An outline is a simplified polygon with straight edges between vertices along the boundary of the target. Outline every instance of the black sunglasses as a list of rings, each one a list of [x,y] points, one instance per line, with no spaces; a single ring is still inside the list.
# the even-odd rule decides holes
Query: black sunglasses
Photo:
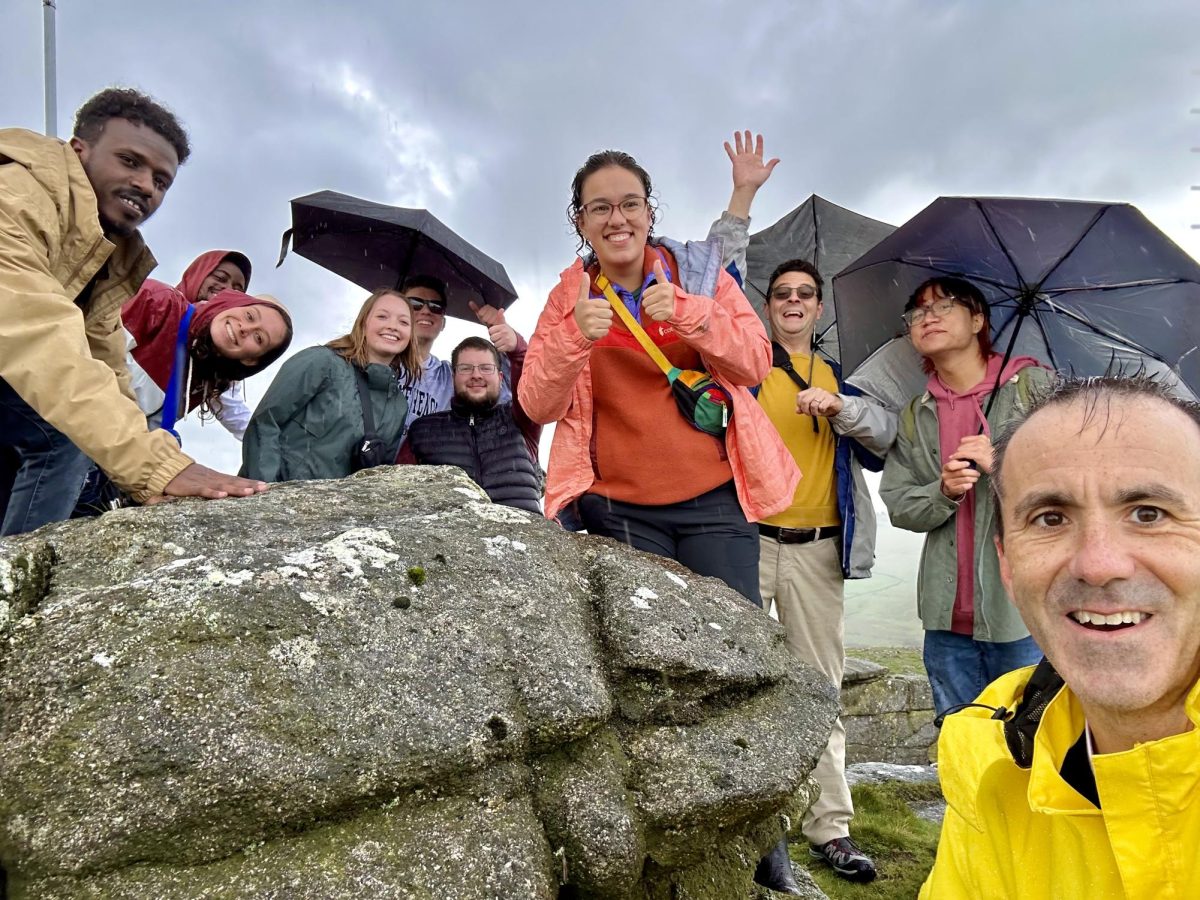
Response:
[[[441,315],[445,315],[446,305],[444,302],[437,300],[426,300],[415,298],[407,298],[413,311],[419,311],[426,307],[433,313]]]

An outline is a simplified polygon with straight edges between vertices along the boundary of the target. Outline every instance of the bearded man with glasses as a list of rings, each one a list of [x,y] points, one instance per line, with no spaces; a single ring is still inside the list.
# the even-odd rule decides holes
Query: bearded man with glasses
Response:
[[[501,399],[501,355],[495,344],[478,337],[468,337],[453,350],[449,366],[453,374],[453,396],[447,409],[420,417],[412,423],[396,458],[397,464],[453,465],[462,468],[489,496],[492,501],[540,514],[541,478],[536,462],[542,426],[530,420],[517,402]],[[511,373],[514,389],[519,381],[524,352],[513,358]]]
[[[977,286],[955,276],[927,279],[910,297],[902,319],[929,376],[926,392],[912,400],[900,414],[897,440],[887,458],[880,490],[894,526],[927,534],[918,575],[918,610],[925,630],[924,659],[938,717],[974,701],[988,684],[1005,673],[1038,662],[1042,654],[1003,589],[995,546],[996,510],[989,489],[993,465],[992,434],[1020,416],[1052,378],[1032,357],[1016,357],[1005,363],[991,348],[988,304]],[[993,393],[997,396],[985,416],[984,409]]]
[[[448,409],[455,392],[453,372],[450,363],[433,355],[433,344],[445,328],[447,301],[446,285],[439,279],[428,275],[415,274],[406,278],[400,290],[411,305],[413,322],[413,337],[421,357],[421,374],[416,380],[400,385],[408,400],[407,429],[417,417]],[[504,310],[487,305],[480,306],[472,302],[471,307],[480,323],[488,327],[488,339],[502,353],[499,402],[506,403],[512,401],[512,384],[511,371],[519,356],[522,360],[528,344],[505,320]]]

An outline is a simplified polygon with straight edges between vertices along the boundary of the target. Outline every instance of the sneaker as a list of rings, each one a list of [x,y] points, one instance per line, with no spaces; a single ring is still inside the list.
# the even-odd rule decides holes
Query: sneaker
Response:
[[[841,837],[829,841],[819,846],[810,845],[810,855],[823,861],[831,867],[838,876],[853,882],[871,882],[876,876],[876,870],[872,861],[849,837]]]

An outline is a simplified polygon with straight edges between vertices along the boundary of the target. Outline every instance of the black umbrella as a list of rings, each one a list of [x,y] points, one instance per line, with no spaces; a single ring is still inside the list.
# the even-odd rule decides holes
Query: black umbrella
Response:
[[[840,359],[832,288],[829,278],[867,251],[894,230],[893,226],[853,212],[814,194],[795,209],[767,228],[751,236],[747,252],[746,295],[766,325],[766,293],[770,274],[780,263],[793,258],[804,258],[813,263],[826,280],[823,299],[823,311],[814,335],[815,342],[822,351],[835,360]]]
[[[466,242],[426,210],[389,206],[330,191],[322,191],[292,200],[292,228],[284,233],[279,265],[287,254],[289,239],[296,253],[370,291],[380,287],[398,287],[405,277],[418,274],[434,276],[447,284],[448,314],[475,322],[469,301],[505,309],[516,300],[517,294],[502,265]]]
[[[843,367],[856,384],[879,396],[865,380],[899,364],[914,368],[911,347],[906,353],[889,342],[902,330],[900,316],[911,293],[925,279],[942,274],[964,277],[978,286],[990,303],[993,341],[1007,356],[1021,352],[1035,357],[1057,370],[1087,376],[1139,367],[1181,383],[1194,395],[1200,392],[1200,266],[1130,204],[1019,198],[943,198],[933,203],[834,278]],[[891,372],[894,381],[919,385],[925,380],[918,370],[912,373]]]

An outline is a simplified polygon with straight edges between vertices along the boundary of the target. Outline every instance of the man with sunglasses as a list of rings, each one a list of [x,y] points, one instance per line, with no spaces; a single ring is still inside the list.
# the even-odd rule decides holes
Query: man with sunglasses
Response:
[[[501,400],[501,354],[493,343],[478,337],[465,338],[454,350],[449,364],[453,374],[453,396],[448,409],[425,415],[413,422],[395,460],[400,464],[453,465],[461,468],[486,491],[493,502],[540,513],[541,481],[536,462],[541,426],[528,418],[517,402]],[[518,383],[525,354],[523,350],[510,356],[513,386]]]
[[[1030,357],[1015,357],[1002,367],[1003,358],[991,349],[989,305],[976,285],[956,277],[937,277],[920,284],[905,306],[904,321],[914,348],[923,357],[928,389],[901,411],[897,438],[884,467],[880,491],[894,526],[927,534],[918,575],[918,610],[925,631],[924,660],[938,716],[972,702],[989,683],[1009,671],[1038,662],[1042,654],[1016,611],[1005,596],[995,549],[996,509],[988,488],[993,465],[992,434],[1020,415],[1034,396],[1050,382],[1050,373]]]
[[[758,399],[803,473],[790,507],[760,523],[759,587],[764,604],[773,600],[791,651],[840,687],[844,666],[844,579],[869,577],[874,558],[875,516],[862,468],[878,471],[896,432],[896,416],[841,382],[837,367],[818,356],[813,337],[822,311],[823,279],[811,261],[794,259],[781,263],[769,277],[766,309],[772,342],[773,368],[758,391]],[[877,875],[872,861],[848,836],[853,807],[845,775],[845,730],[839,718],[813,773],[822,793],[803,818],[802,829],[814,856],[827,863],[843,879],[867,883]]]
[[[402,386],[408,400],[406,430],[418,417],[448,409],[455,392],[451,363],[433,356],[433,344],[445,328],[447,303],[446,286],[439,278],[415,273],[404,280],[401,291],[412,307],[413,335],[422,359],[422,375],[416,382]],[[503,311],[488,305],[478,306],[472,303],[472,308],[480,322],[486,326],[491,343],[503,354],[499,401],[503,403],[512,401],[510,372],[515,354],[524,354],[528,344],[505,320]]]

